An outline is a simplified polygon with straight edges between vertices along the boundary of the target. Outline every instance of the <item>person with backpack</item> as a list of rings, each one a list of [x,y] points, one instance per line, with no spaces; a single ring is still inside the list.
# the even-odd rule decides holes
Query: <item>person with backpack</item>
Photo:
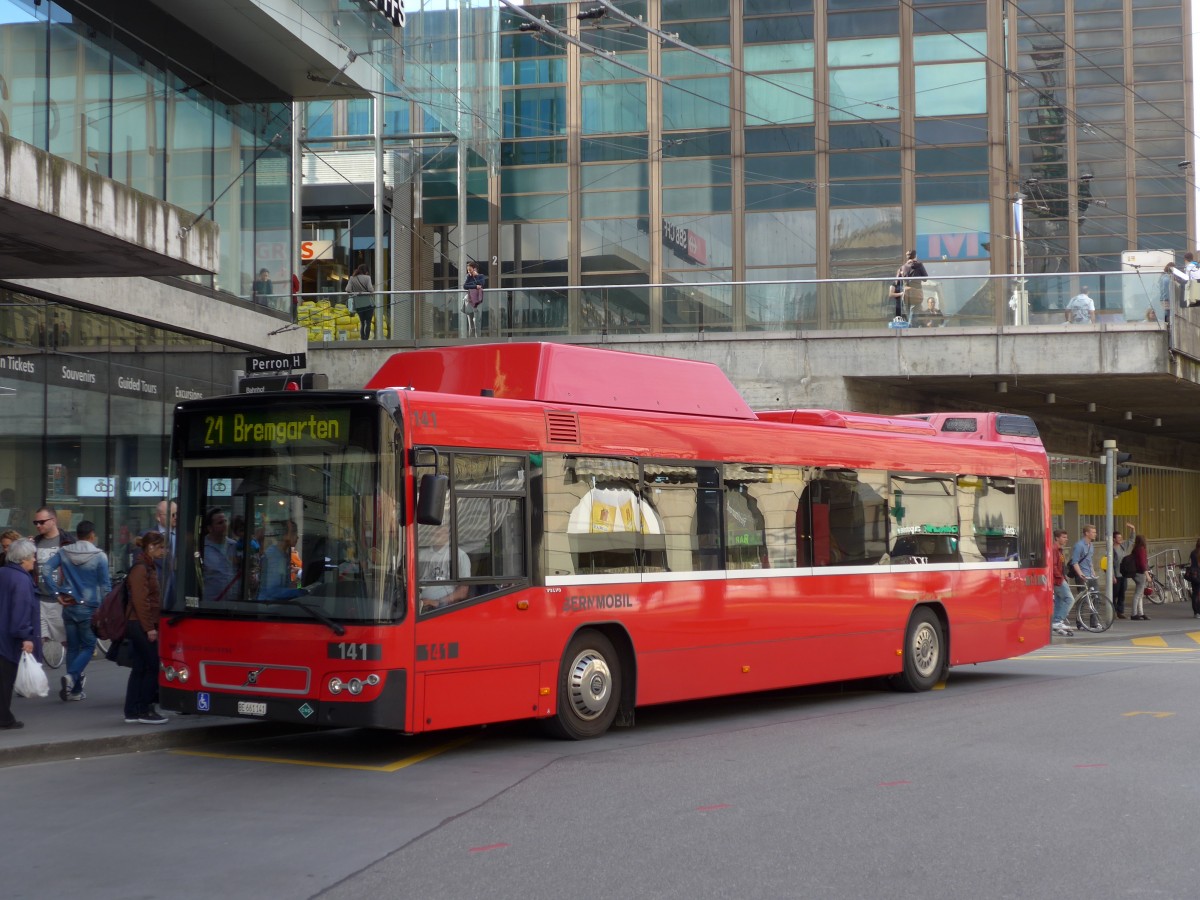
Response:
[[[1150,618],[1144,614],[1144,601],[1149,567],[1146,540],[1143,535],[1139,534],[1135,536],[1133,548],[1128,555],[1133,558],[1132,568],[1134,572],[1134,592],[1132,612],[1129,619],[1146,621]]]
[[[157,564],[167,551],[164,535],[156,530],[148,530],[137,541],[140,552],[127,578],[128,590],[125,640],[129,642],[132,653],[132,666],[127,684],[124,708],[125,723],[163,724],[169,721],[155,709],[158,693],[159,654],[158,649],[158,627],[161,610],[161,601],[157,570]]]
[[[62,701],[79,701],[87,698],[84,690],[86,679],[84,672],[94,653],[96,638],[90,623],[103,598],[113,588],[107,556],[95,543],[95,525],[84,519],[76,528],[76,541],[63,547],[47,561],[46,568],[51,577],[61,568],[63,577],[59,595],[67,639],[67,674],[61,677],[59,696]]]
[[[1130,555],[1130,547],[1125,544],[1123,533],[1118,530],[1113,532],[1113,551],[1112,568],[1114,609],[1117,618],[1125,620],[1125,596],[1128,580],[1134,576],[1135,572],[1133,561]],[[1131,523],[1126,523],[1132,538],[1136,533],[1134,527]]]

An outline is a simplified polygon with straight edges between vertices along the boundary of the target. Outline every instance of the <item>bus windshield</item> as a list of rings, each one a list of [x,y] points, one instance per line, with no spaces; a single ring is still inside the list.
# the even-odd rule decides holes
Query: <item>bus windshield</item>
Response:
[[[230,413],[209,410],[179,413],[198,421],[177,423],[176,439],[187,448],[176,461],[180,533],[164,603],[167,614],[218,616],[242,619],[303,619],[321,621],[337,631],[341,622],[386,623],[402,618],[405,609],[395,496],[395,461],[389,440],[380,460],[379,425],[394,428],[379,407],[314,409],[285,404],[257,409],[242,402]],[[302,434],[294,423],[328,425],[322,432],[310,427]],[[204,436],[188,445],[189,437]]]

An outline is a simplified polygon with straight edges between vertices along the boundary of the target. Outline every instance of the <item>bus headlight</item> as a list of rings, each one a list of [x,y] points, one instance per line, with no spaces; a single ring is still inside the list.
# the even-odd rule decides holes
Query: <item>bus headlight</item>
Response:
[[[370,686],[375,686],[379,684],[381,679],[379,675],[372,673],[365,679],[365,683]]]
[[[172,666],[164,666],[164,673],[165,677],[168,682],[174,682],[177,676],[176,669]]]
[[[328,688],[331,694],[337,695],[341,693],[345,686],[341,679],[337,677],[334,677],[329,681]]]
[[[186,666],[180,665],[176,671],[178,680],[181,683],[187,683],[190,677],[190,672]]]
[[[357,678],[351,678],[347,684],[347,689],[351,695],[357,695],[361,693],[363,688],[363,682]]]

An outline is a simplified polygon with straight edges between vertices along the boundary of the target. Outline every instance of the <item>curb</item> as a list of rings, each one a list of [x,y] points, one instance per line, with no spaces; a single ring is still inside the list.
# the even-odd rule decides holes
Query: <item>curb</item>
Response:
[[[273,723],[229,723],[163,731],[141,732],[124,735],[38,743],[0,749],[0,768],[36,762],[56,762],[85,756],[90,757],[181,748],[200,745],[285,736],[311,730]]]
[[[1162,626],[1148,628],[1144,631],[1132,632],[1126,630],[1127,626],[1115,633],[1117,623],[1107,631],[1096,634],[1076,628],[1072,637],[1053,635],[1050,643],[1055,646],[1065,645],[1094,644],[1128,641],[1141,637],[1152,637],[1182,634],[1194,631],[1200,631],[1200,620],[1188,619],[1188,624],[1181,624],[1177,618],[1164,618]]]

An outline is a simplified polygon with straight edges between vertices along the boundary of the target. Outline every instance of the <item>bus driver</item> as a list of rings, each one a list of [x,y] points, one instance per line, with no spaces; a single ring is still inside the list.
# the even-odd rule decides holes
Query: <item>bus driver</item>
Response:
[[[433,528],[431,545],[422,544],[419,553],[420,604],[419,609],[422,613],[457,603],[468,598],[469,585],[451,582],[449,546],[449,526],[439,525]],[[470,575],[470,557],[460,548],[457,554],[459,579]]]

